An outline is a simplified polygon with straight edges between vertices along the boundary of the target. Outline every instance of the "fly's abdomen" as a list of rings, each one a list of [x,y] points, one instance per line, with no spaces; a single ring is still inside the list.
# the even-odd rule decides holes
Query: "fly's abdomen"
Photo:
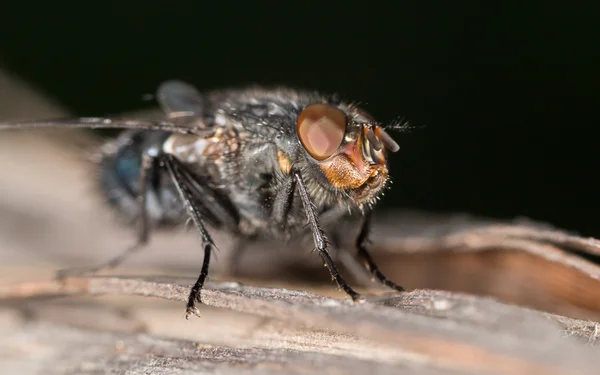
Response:
[[[105,152],[101,164],[101,187],[110,202],[114,206],[129,219],[133,220],[140,214],[137,205],[137,197],[140,191],[140,185],[139,176],[141,171],[143,154],[154,149],[159,149],[169,134],[164,132],[135,131],[123,133],[116,141],[109,144],[105,147]],[[185,213],[163,170],[154,165],[147,171],[146,192],[146,208],[151,221],[158,224],[176,223],[182,221]]]

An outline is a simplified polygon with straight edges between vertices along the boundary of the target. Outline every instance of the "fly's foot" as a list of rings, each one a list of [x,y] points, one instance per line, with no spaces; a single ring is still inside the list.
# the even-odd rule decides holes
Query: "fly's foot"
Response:
[[[399,285],[395,283],[388,280],[388,282],[384,284],[386,285],[386,286],[398,292],[405,292],[406,290],[406,289]]]
[[[190,316],[193,315],[200,317],[200,312],[198,308],[196,307],[196,303],[202,304],[200,293],[194,290],[192,290],[188,298],[188,301],[186,309],[186,320],[189,320]]]
[[[190,316],[193,315],[198,316],[196,317],[201,317],[200,312],[196,306],[194,305],[190,306],[189,305],[186,309],[186,313],[185,316],[186,320],[189,320]]]
[[[201,290],[194,287],[190,292],[186,308],[186,313],[185,317],[189,320],[189,318],[192,314],[198,317],[200,317],[200,312],[196,306],[196,303],[201,304],[202,304],[201,295]]]
[[[366,302],[367,301],[366,297],[361,294],[355,293],[352,295],[351,295],[353,304],[354,303],[358,303],[361,304]]]

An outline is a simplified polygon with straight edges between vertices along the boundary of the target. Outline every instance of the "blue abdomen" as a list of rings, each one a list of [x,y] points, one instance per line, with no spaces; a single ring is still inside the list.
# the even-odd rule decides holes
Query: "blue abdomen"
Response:
[[[143,154],[153,149],[160,150],[164,141],[171,133],[148,131],[128,131],[123,133],[105,148],[109,150],[104,154],[101,165],[101,187],[110,202],[114,206],[128,218],[134,220],[139,214],[136,199],[140,191],[139,182]],[[157,165],[153,165],[147,174],[146,208],[152,221],[159,224],[180,222],[184,215],[183,209],[173,189],[168,177]]]

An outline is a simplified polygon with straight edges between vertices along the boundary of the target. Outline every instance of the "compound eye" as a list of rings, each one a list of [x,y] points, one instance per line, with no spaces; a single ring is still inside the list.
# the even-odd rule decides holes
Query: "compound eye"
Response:
[[[331,156],[339,147],[344,137],[347,119],[345,113],[335,107],[325,104],[313,104],[305,108],[300,115],[297,124],[297,133],[302,144],[308,153],[317,160],[323,160]]]

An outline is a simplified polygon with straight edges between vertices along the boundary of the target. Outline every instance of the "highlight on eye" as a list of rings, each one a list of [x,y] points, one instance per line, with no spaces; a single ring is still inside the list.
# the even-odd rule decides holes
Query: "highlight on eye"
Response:
[[[337,108],[327,104],[314,104],[306,107],[299,116],[297,124],[297,134],[302,144],[308,153],[316,160],[324,160],[331,156],[338,148],[343,140],[346,128],[347,119],[345,114]]]

